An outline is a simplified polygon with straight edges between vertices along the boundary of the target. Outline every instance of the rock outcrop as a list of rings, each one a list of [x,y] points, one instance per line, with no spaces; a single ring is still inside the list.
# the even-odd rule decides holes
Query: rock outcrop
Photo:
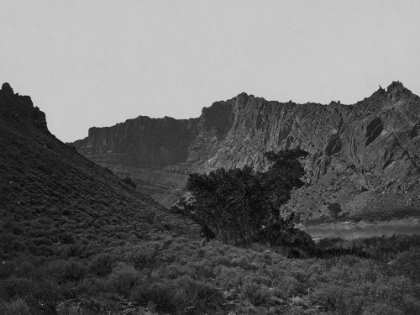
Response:
[[[199,119],[177,120],[171,118],[153,119],[142,116],[108,128],[90,128],[88,137],[73,144],[78,151],[97,163],[108,167],[119,175],[131,177],[138,185],[139,189],[149,193],[167,207],[183,194],[188,172],[206,172],[219,167],[231,168],[249,165],[260,169],[265,167],[263,153],[268,150],[276,150],[299,147],[310,153],[305,162],[307,185],[294,193],[293,197],[287,208],[300,212],[305,219],[328,215],[328,204],[339,204],[342,210],[341,214],[390,210],[406,207],[417,208],[420,203],[420,98],[398,82],[394,82],[385,90],[381,88],[369,97],[353,105],[345,105],[335,102],[325,105],[312,103],[300,104],[269,101],[243,93],[232,99],[215,103],[208,108],[204,108]]]
[[[1,112],[2,116],[10,122],[14,122],[15,126],[19,121],[25,120],[23,121],[29,122],[39,128],[48,131],[47,126],[45,114],[36,107],[33,106],[33,102],[29,96],[21,96],[17,93],[15,94],[12,88],[8,83],[4,83],[0,92],[0,98],[2,101],[2,105]]]

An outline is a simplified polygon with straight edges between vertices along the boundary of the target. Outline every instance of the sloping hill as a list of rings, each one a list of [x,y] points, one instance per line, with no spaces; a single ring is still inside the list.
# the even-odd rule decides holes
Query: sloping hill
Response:
[[[14,94],[12,89],[6,82],[0,92],[0,178],[1,254],[6,258],[14,253],[24,251],[39,255],[48,255],[66,250],[71,246],[73,250],[86,251],[85,255],[92,254],[92,248],[100,247],[112,241],[134,241],[148,238],[150,233],[162,231],[181,231],[188,232],[188,224],[169,214],[149,196],[135,191],[135,185],[129,180],[122,180],[107,169],[97,165],[77,153],[74,148],[63,143],[54,137],[48,130],[44,113],[32,104],[30,97]]]

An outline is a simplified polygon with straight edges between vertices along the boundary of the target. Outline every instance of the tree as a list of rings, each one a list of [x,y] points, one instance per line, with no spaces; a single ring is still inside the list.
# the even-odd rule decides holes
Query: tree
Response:
[[[263,173],[264,188],[270,201],[269,203],[272,208],[273,213],[272,214],[274,218],[278,218],[280,207],[285,204],[290,200],[292,190],[301,187],[305,184],[301,179],[305,174],[304,169],[301,163],[301,159],[309,154],[301,149],[293,149],[291,150],[280,151],[277,153],[271,151],[264,154],[264,156],[271,164],[266,172]]]
[[[327,208],[328,208],[329,211],[332,218],[336,219],[337,218],[339,214],[342,210],[339,204],[337,203],[330,203]]]
[[[187,217],[193,220],[202,226],[206,226],[225,241],[244,242],[259,240],[273,241],[273,237],[268,237],[267,233],[273,233],[277,235],[288,233],[293,230],[293,218],[283,219],[279,216],[280,207],[289,200],[293,189],[301,187],[304,183],[299,179],[305,174],[300,159],[308,154],[300,149],[296,149],[277,152],[268,152],[264,155],[270,164],[265,172],[258,172],[247,166],[241,168],[227,170],[220,168],[207,174],[193,173],[189,175],[187,188],[191,194],[190,199],[181,198],[177,205],[172,207],[172,211]]]
[[[260,208],[265,208],[264,199],[259,197],[264,194],[264,187],[255,172],[247,166],[242,169],[234,169],[226,170],[222,168],[218,169],[207,174],[202,174],[194,173],[189,175],[187,188],[191,193],[192,197],[188,200],[182,198],[176,207],[172,207],[173,211],[188,217],[203,226],[205,225],[212,229],[226,241],[229,239],[237,241],[241,239],[247,239],[251,237],[255,229],[266,221],[268,213],[264,211],[259,211]]]

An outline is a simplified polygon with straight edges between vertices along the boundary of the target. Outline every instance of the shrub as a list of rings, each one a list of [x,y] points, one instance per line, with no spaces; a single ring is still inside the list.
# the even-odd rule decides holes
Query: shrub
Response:
[[[343,314],[339,311],[342,311],[343,295],[343,288],[335,285],[326,285],[319,288],[310,296],[312,303],[320,305],[327,311]]]
[[[158,268],[153,271],[153,276],[156,278],[164,277],[170,279],[175,279],[185,275],[188,276],[193,276],[194,274],[194,269],[187,265],[173,264],[171,264],[171,265]]]
[[[135,286],[132,292],[131,298],[140,303],[154,303],[160,311],[171,312],[179,314],[195,314],[199,315],[219,310],[223,302],[223,298],[216,288],[203,282],[194,280],[187,276],[171,281],[164,281],[156,283]]]
[[[170,311],[174,311],[174,306],[172,302],[172,291],[170,285],[166,282],[157,282],[149,284],[147,283],[140,285],[138,285],[132,289],[131,299],[141,304],[151,303],[152,302],[159,307],[160,310]]]
[[[411,279],[415,283],[420,284],[420,250],[418,249],[416,250],[404,252],[398,255],[396,259],[391,265],[391,269],[394,274],[403,275]]]
[[[327,208],[332,218],[337,218],[339,214],[342,210],[340,205],[337,203],[330,203]]]
[[[135,268],[138,269],[148,268],[154,265],[155,263],[155,258],[157,253],[155,247],[152,246],[148,244],[145,244],[140,246],[136,246],[134,252],[130,255],[129,260],[130,262],[134,264]]]
[[[12,301],[8,303],[4,303],[4,305],[0,307],[1,313],[5,315],[31,315],[30,310],[28,306],[24,300],[20,298],[16,298],[18,299]]]
[[[106,307],[99,301],[92,299],[84,299],[80,300],[71,300],[60,303],[57,307],[57,313],[60,315],[77,315],[81,314],[86,315],[105,314],[104,310]],[[105,313],[109,314],[108,312]]]
[[[217,272],[216,279],[216,283],[224,289],[226,290],[233,289],[237,289],[241,286],[242,286],[245,275],[245,272],[241,267],[231,268],[224,266],[220,267],[216,267]]]
[[[173,303],[177,311],[179,312],[187,310],[187,313],[192,314],[202,314],[209,311],[213,311],[219,309],[223,299],[220,293],[212,286],[203,282],[194,280],[189,277],[183,277],[174,281],[174,286],[175,294],[173,298]]]
[[[390,305],[383,303],[376,303],[368,306],[362,314],[363,315],[406,315],[402,311]]]
[[[23,277],[27,275],[32,271],[33,271],[34,267],[32,263],[28,261],[23,261],[18,268],[17,273],[15,273],[22,277]]]
[[[109,276],[108,282],[114,287],[117,292],[125,297],[129,296],[134,286],[138,283],[140,279],[138,271],[131,266],[121,262],[119,262],[116,267],[113,268],[112,272]]]
[[[12,240],[11,246],[11,250],[17,252],[21,252],[25,250],[26,246],[24,243],[19,240],[14,240],[13,242]]]
[[[65,232],[64,233],[60,235],[61,242],[65,244],[73,244],[75,240],[74,241],[74,237],[70,234],[71,233]]]
[[[256,306],[261,305],[269,301],[272,295],[272,292],[267,286],[263,285],[259,285],[255,283],[251,282],[247,282],[249,283],[244,284],[241,289],[242,293],[241,294],[242,299],[247,300],[251,303]]]
[[[188,263],[188,265],[191,271],[191,275],[195,278],[201,279],[205,278],[209,278],[214,279],[215,277],[214,269],[206,258],[205,258],[200,261],[196,262],[192,262]],[[200,248],[198,251],[200,252]]]
[[[115,264],[116,259],[117,258],[112,255],[107,253],[101,253],[95,256],[94,256],[89,265],[89,270],[100,277],[105,276],[111,273],[113,268]]]
[[[137,186],[134,182],[130,177],[127,177],[122,180],[125,184],[126,184],[130,186],[135,189]]]
[[[11,276],[10,278],[0,281],[0,298],[4,299],[8,301],[14,298],[24,297],[34,290],[35,290],[36,284],[32,281],[28,279],[24,278],[18,278]]]
[[[48,264],[44,267],[46,276],[51,276],[59,282],[63,282],[64,283],[70,281],[79,281],[84,278],[87,271],[85,267],[81,263],[73,262],[75,261],[70,262],[63,260],[57,260]]]
[[[17,267],[17,263],[16,265],[15,261],[7,261],[3,264],[2,262],[0,265],[0,279],[4,279],[8,277],[14,273]]]
[[[302,284],[296,279],[294,277],[288,276],[284,276],[280,278],[275,290],[277,296],[282,298],[285,299],[289,297],[297,295],[304,292],[304,288]]]
[[[35,314],[54,314],[56,307],[61,299],[62,298],[60,292],[58,285],[53,281],[38,281],[35,288],[31,290],[31,294],[25,299],[31,309],[31,314],[33,309]]]

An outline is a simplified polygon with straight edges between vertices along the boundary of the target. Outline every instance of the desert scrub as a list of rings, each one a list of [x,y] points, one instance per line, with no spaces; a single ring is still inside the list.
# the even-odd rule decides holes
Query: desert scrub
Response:
[[[111,286],[113,286],[114,290],[121,295],[127,299],[130,295],[132,290],[141,280],[141,276],[139,272],[133,267],[122,262],[118,262],[116,266],[112,270],[111,274],[108,277],[108,281]]]
[[[8,315],[30,315],[30,309],[24,300],[20,298],[15,299],[9,302],[1,303],[0,301],[0,310],[1,314]]]
[[[219,267],[215,267],[216,280],[216,284],[225,290],[236,289],[240,288],[242,286],[246,273],[243,269],[239,267],[233,267],[235,268],[230,267],[223,266]]]
[[[416,284],[420,284],[420,249],[417,249],[413,251],[409,251],[401,253],[397,256],[395,260],[391,261],[388,265],[391,273],[397,275],[401,275],[405,276],[409,278]]]
[[[174,312],[178,314],[199,314],[215,312],[219,310],[223,302],[223,298],[221,294],[216,288],[209,284],[199,281],[194,280],[187,276],[172,280],[163,280],[149,284],[145,284],[134,288],[131,297],[134,300],[142,304],[153,302],[159,311]]]
[[[253,305],[258,306],[258,305],[262,305],[268,302],[271,298],[273,294],[273,290],[264,285],[255,283],[256,282],[246,282],[241,288],[241,299],[248,301]]]
[[[275,287],[274,285],[275,291],[275,295],[280,298],[285,299],[295,296],[299,294],[306,293],[305,290],[305,286],[296,279],[294,277],[286,275],[282,277],[277,279]]]
[[[116,263],[117,257],[108,253],[100,253],[91,259],[89,265],[89,271],[94,274],[101,277],[101,276],[105,276],[111,273],[113,268],[114,267]]]
[[[333,267],[329,273],[326,270],[324,275],[319,278],[314,290],[309,295],[312,303],[321,305],[325,310],[342,314],[362,314],[367,307],[376,303],[382,303],[398,310],[406,314],[418,314],[420,311],[419,292],[409,279],[401,276],[389,277],[381,273],[381,269],[369,262],[363,261],[353,264],[352,268],[345,266],[341,260]]]

